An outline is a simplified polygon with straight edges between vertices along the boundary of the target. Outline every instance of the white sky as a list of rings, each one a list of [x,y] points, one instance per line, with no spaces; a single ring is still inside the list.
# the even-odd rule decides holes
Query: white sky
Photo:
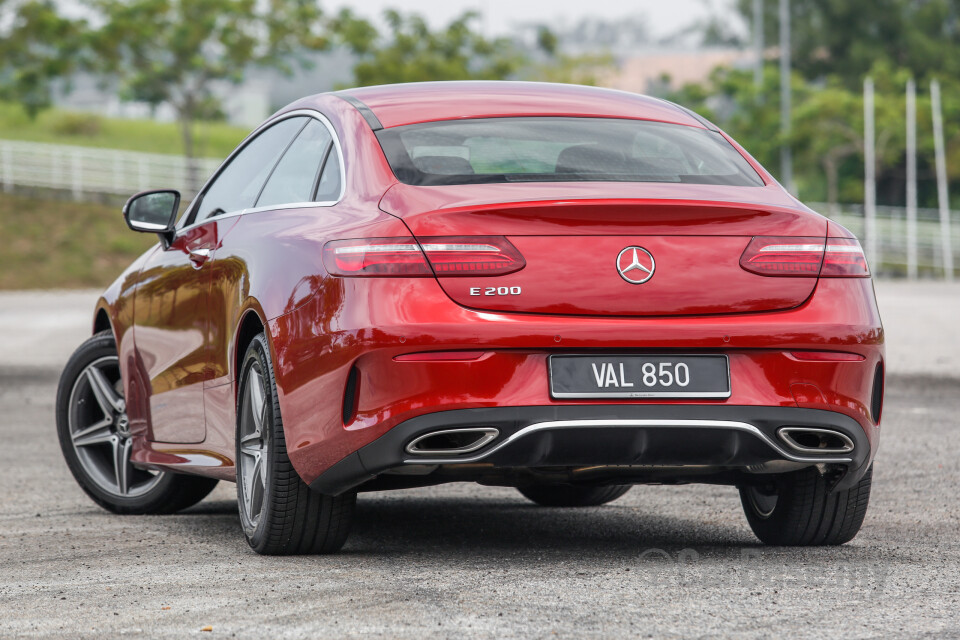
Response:
[[[355,13],[368,17],[377,17],[385,8],[395,8],[405,13],[414,12],[425,15],[433,26],[443,25],[467,10],[478,10],[483,16],[483,31],[489,36],[502,34],[515,24],[534,21],[555,24],[559,22],[570,24],[588,16],[610,19],[631,15],[640,15],[649,19],[651,36],[668,35],[708,14],[710,7],[719,10],[730,6],[732,0],[353,0],[327,0],[320,5],[327,11],[333,11],[349,5]]]

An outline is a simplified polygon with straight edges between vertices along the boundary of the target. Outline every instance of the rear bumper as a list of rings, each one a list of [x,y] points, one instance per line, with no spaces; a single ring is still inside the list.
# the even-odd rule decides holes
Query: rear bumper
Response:
[[[692,419],[752,421],[723,414],[738,407],[818,410],[851,418],[875,450],[879,434],[878,413],[870,410],[883,357],[883,332],[869,279],[824,279],[812,297],[798,308],[779,312],[722,316],[621,318],[503,314],[468,309],[451,302],[435,281],[422,278],[401,282],[385,278],[328,279],[329,287],[300,307],[270,322],[271,346],[289,456],[301,479],[310,484],[362,449],[416,419],[462,410],[502,408],[508,417],[515,407],[538,407],[540,421],[553,421],[552,413],[586,405],[589,418],[609,416],[618,407],[632,407],[640,413],[623,415],[623,419],[648,418],[645,412],[668,406],[689,409]],[[730,398],[696,399],[563,399],[551,397],[548,365],[550,355],[587,353],[662,354],[725,354],[729,359],[731,390]],[[428,351],[464,351],[483,352],[479,359],[461,362],[397,361],[395,357]],[[790,357],[790,350],[851,351],[865,358],[857,362],[803,362]],[[331,319],[331,309],[342,310]]]
[[[490,470],[513,469],[616,467],[616,475],[626,482],[653,482],[666,474],[696,473],[698,469],[713,475],[726,472],[758,473],[771,463],[823,464],[838,474],[837,488],[849,487],[863,476],[872,458],[870,443],[858,421],[839,412],[791,407],[656,405],[631,404],[500,407],[453,410],[422,415],[402,422],[383,435],[335,464],[311,482],[311,489],[335,495],[367,482],[384,472],[414,465],[432,465]],[[463,427],[492,427],[498,431],[498,436],[480,449],[457,455],[419,456],[408,453],[405,448],[412,440],[435,431]],[[793,450],[778,434],[778,429],[788,426],[820,428],[840,432],[852,441],[854,449],[845,453],[817,454]]]

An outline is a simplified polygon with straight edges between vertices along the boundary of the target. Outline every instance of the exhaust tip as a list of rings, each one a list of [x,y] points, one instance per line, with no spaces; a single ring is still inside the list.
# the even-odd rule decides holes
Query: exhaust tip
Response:
[[[490,427],[471,427],[436,431],[419,436],[406,445],[405,451],[411,455],[430,456],[450,456],[468,453],[478,450],[497,438],[500,430]]]
[[[854,451],[855,445],[851,438],[842,432],[830,429],[806,427],[783,427],[778,430],[779,438],[792,449],[802,453],[833,453],[840,454]]]

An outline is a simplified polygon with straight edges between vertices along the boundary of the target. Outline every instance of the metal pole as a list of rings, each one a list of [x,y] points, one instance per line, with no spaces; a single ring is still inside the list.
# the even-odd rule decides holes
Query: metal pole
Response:
[[[933,80],[930,86],[934,134],[938,200],[939,207],[942,256],[945,277],[948,281],[953,279],[953,261],[948,188],[945,155],[940,90],[939,81]]]
[[[907,273],[909,279],[913,280],[917,278],[917,187],[916,144],[916,89],[914,80],[912,78],[907,81],[906,90],[906,117],[907,121],[906,138],[906,199]]]
[[[755,51],[754,83],[757,88],[762,87],[764,56],[764,47],[763,0],[753,0],[753,28],[754,32],[753,36]]]
[[[879,266],[878,247],[876,225],[876,177],[874,105],[874,85],[872,79],[868,77],[864,82],[864,140],[865,174],[864,233],[867,245],[866,250],[868,263],[876,274]]]
[[[792,193],[796,194],[793,182],[792,152],[789,140],[791,128],[791,98],[790,75],[791,59],[790,10],[790,0],[780,0],[779,5],[780,39],[781,110],[781,131],[783,139],[781,147],[781,179],[785,188]]]

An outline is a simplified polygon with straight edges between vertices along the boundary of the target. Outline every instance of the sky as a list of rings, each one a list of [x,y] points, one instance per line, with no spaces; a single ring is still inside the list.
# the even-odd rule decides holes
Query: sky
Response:
[[[405,13],[414,12],[426,15],[432,26],[443,25],[467,10],[478,10],[484,17],[482,28],[487,36],[499,35],[509,30],[513,24],[528,22],[572,23],[589,16],[607,19],[615,19],[630,15],[641,15],[647,18],[650,24],[649,32],[654,36],[668,35],[706,15],[711,7],[718,11],[730,5],[730,0],[352,0],[327,0],[321,4],[327,10],[336,10],[347,5],[359,14],[368,17],[378,16],[385,8],[396,8]]]

